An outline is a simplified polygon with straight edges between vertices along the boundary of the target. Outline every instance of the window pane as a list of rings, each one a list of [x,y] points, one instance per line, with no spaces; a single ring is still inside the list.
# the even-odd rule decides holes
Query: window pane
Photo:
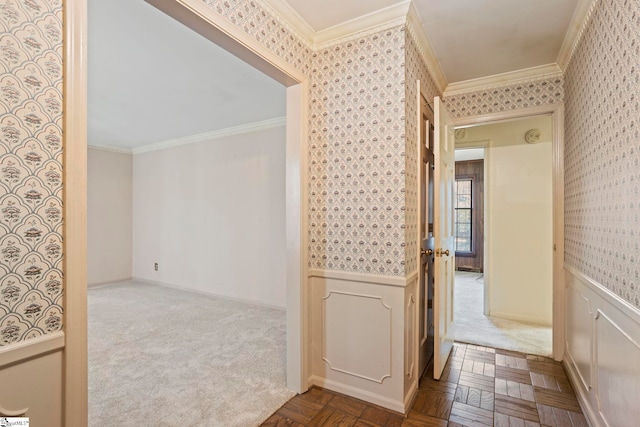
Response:
[[[473,252],[472,243],[472,180],[469,179],[456,180],[455,232],[456,240],[456,252]]]

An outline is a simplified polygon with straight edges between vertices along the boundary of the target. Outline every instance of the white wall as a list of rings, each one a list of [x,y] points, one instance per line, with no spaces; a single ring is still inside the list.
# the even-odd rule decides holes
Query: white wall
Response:
[[[552,173],[551,116],[543,116],[534,118],[478,127],[468,129],[466,140],[490,140],[486,163],[485,188],[487,192],[485,218],[488,222],[487,253],[488,269],[485,273],[489,289],[489,314],[495,316],[552,325]],[[533,145],[524,141],[526,131],[533,128],[542,129],[542,141]]]
[[[132,196],[133,162],[132,155],[108,151],[89,147],[87,165],[88,170],[87,185],[87,240],[88,284],[95,284],[132,278],[132,221],[133,203]]]
[[[133,189],[134,193],[134,216],[133,273],[134,277],[183,288],[282,307],[286,307],[285,258],[285,127],[280,127],[134,155]],[[158,263],[159,269],[154,272],[154,263]]]

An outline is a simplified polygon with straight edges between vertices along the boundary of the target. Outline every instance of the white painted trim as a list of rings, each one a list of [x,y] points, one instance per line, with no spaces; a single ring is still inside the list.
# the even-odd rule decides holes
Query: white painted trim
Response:
[[[590,427],[605,427],[598,421],[599,418],[589,402],[589,397],[583,387],[578,386],[580,380],[579,374],[575,366],[575,362],[570,358],[566,358],[562,361],[569,380],[576,395],[578,402],[585,417]],[[565,350],[565,354],[569,354],[567,350]]]
[[[88,288],[95,288],[117,284],[133,280],[133,276],[128,278],[120,279],[101,282],[92,283],[88,283]]]
[[[410,284],[412,280],[415,280],[416,271],[412,275],[407,277],[399,276],[393,276],[377,275],[330,270],[310,269],[308,278],[315,277],[333,279],[355,282],[358,282],[398,287],[405,287]]]
[[[316,32],[288,3],[286,0],[256,0],[260,4],[282,24],[286,26],[291,31],[308,44],[309,48],[313,46]]]
[[[358,388],[350,386],[334,381],[318,377],[314,375],[310,377],[310,384],[323,388],[338,392],[367,402],[372,403],[397,412],[400,414],[404,414],[404,402],[395,400]]]
[[[553,184],[553,243],[555,247],[553,254],[553,323],[552,327],[553,341],[553,353],[554,359],[559,361],[563,360],[565,344],[565,324],[566,308],[565,303],[566,297],[564,267],[564,108],[563,104],[551,104],[535,107],[457,118],[453,120],[455,126],[467,126],[479,124],[485,124],[551,113],[553,130],[552,146],[553,156],[552,162]]]
[[[614,306],[620,309],[620,311],[636,323],[640,324],[640,309],[631,304],[630,303],[611,291],[603,285],[571,266],[565,264],[564,269],[572,275],[589,285],[591,290],[595,291],[598,295]]]
[[[285,311],[286,308],[243,298],[239,298],[211,292],[190,288],[176,284],[157,281],[136,277],[132,277],[129,281],[135,284],[135,282],[167,288],[213,298],[253,305],[281,311]],[[124,282],[123,280],[119,282],[116,282],[105,284],[101,286],[92,286],[93,289],[98,288],[107,287]]]
[[[558,64],[553,63],[520,70],[497,74],[485,77],[467,80],[448,84],[444,92],[445,97],[466,93],[492,89],[507,86],[519,84],[524,84],[541,80],[562,77],[562,71]]]
[[[64,186],[63,191],[63,237],[64,304],[63,321],[65,337],[65,344],[61,369],[63,390],[52,390],[52,393],[62,393],[62,424],[67,427],[85,427],[88,423],[88,406],[87,301],[87,111],[87,0],[64,1],[63,12],[64,16],[63,107]]]
[[[315,49],[320,49],[356,37],[361,37],[365,34],[381,31],[395,26],[404,25],[411,2],[411,0],[404,1],[387,7],[361,16],[316,32],[314,38]]]
[[[529,316],[524,316],[512,313],[490,311],[489,316],[503,319],[512,320],[524,323],[535,325],[551,327],[552,326],[547,320],[533,317]]]
[[[566,71],[571,59],[589,21],[596,4],[598,0],[580,0],[575,10],[556,61],[563,72]]]
[[[64,348],[65,344],[65,335],[63,331],[60,331],[43,335],[39,337],[22,341],[6,346],[0,347],[0,369],[8,365],[14,364],[29,359],[42,356],[48,353]]]
[[[405,397],[403,413],[408,413],[410,408],[413,404],[415,399],[417,396],[417,394],[419,386],[419,380],[413,380],[410,388],[408,392]]]
[[[132,155],[133,153],[132,149],[127,147],[122,147],[106,145],[92,144],[88,144],[87,147],[91,149],[122,154]]]
[[[448,82],[433,48],[424,30],[421,17],[413,2],[412,2],[407,15],[407,31],[417,44],[420,55],[427,66],[427,70],[435,83],[440,95],[444,95],[443,94],[448,85]]]
[[[138,154],[166,149],[184,145],[214,140],[230,136],[254,132],[286,126],[286,117],[277,117],[279,118],[265,120],[241,125],[188,136],[167,140],[132,148],[130,152],[134,154]]]

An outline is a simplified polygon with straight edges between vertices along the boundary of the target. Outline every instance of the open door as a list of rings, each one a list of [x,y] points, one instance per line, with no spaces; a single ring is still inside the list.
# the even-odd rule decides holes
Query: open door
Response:
[[[454,224],[454,207],[453,202],[455,178],[455,141],[453,124],[439,97],[435,97],[434,102],[434,204],[434,243],[435,247],[434,274],[434,297],[433,301],[434,317],[434,379],[440,378],[452,348],[454,340],[454,306],[453,302],[454,294],[455,265]]]
[[[419,170],[420,193],[419,228],[420,250],[419,267],[419,377],[421,377],[428,363],[433,356],[434,348],[433,303],[434,268],[434,254],[435,250],[433,233],[434,215],[434,125],[434,118],[433,111],[420,91],[420,82],[418,82],[419,103],[420,107],[419,114],[420,131],[419,138],[419,153],[420,157]]]

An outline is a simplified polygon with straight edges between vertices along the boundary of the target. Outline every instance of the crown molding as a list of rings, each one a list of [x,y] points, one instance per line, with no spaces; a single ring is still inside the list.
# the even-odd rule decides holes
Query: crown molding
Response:
[[[160,150],[174,147],[184,145],[213,140],[225,137],[275,128],[286,126],[286,117],[280,117],[278,118],[265,120],[228,128],[198,134],[154,143],[132,148],[131,151],[134,155],[137,154]]]
[[[407,23],[407,27],[409,34],[413,37],[423,61],[426,63],[428,71],[435,83],[440,93],[443,94],[448,85],[447,80],[433,48],[424,30],[421,17],[412,1],[408,10]]]
[[[574,13],[556,61],[563,72],[566,70],[587,25],[598,1],[599,0],[579,0],[579,2]]]
[[[273,16],[307,43],[309,47],[313,48],[315,43],[315,37],[316,31],[290,6],[286,0],[258,0],[259,3]]]
[[[361,35],[366,32],[374,32],[404,24],[411,4],[411,0],[406,1],[372,12],[336,25],[316,32],[314,38],[314,43],[317,49],[321,49],[331,44],[353,37]]]
[[[562,77],[563,73],[561,68],[555,63],[509,72],[502,73],[480,78],[472,79],[448,84],[444,92],[444,96],[450,96],[507,86],[551,78]]]
[[[122,154],[127,154],[131,155],[133,153],[131,148],[107,145],[97,144],[87,144],[88,148],[104,151]]]

